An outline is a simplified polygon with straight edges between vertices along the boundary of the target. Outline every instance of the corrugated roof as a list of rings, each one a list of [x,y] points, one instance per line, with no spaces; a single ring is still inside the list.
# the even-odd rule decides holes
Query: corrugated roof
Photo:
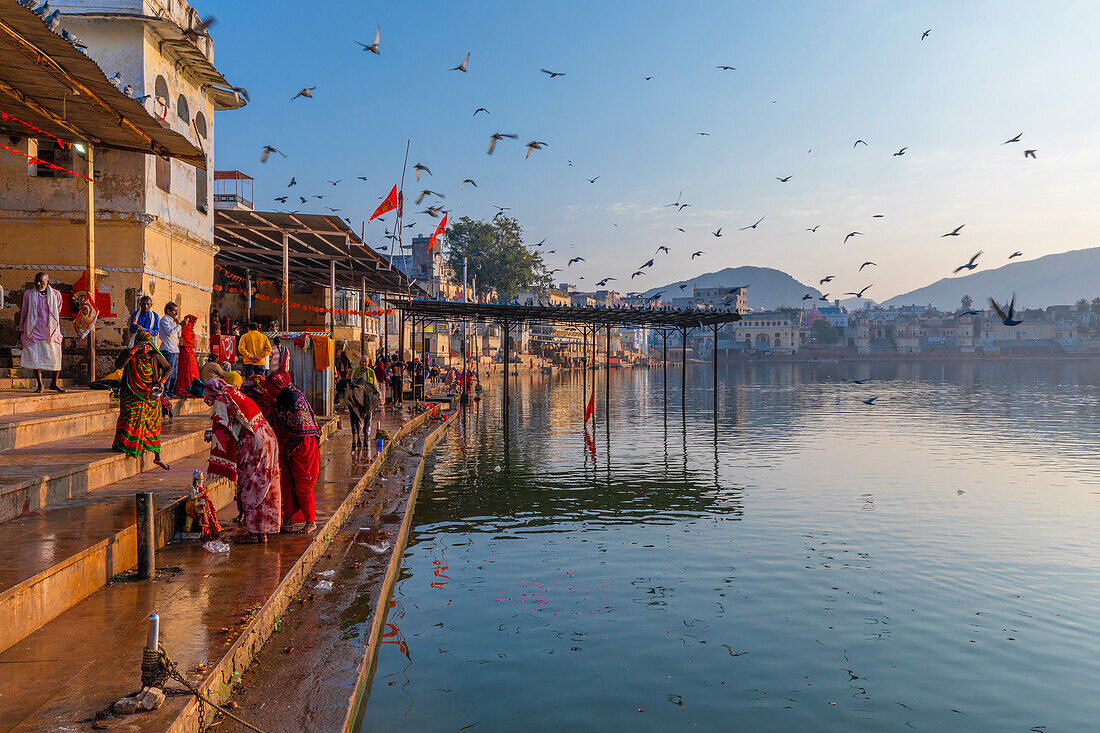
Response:
[[[738,313],[726,311],[682,311],[671,309],[622,308],[590,308],[529,306],[420,300],[407,301],[390,299],[388,304],[410,314],[446,319],[468,318],[512,323],[527,322],[550,322],[604,326],[648,326],[656,328],[682,328],[691,329],[723,324],[742,320]]]
[[[0,0],[0,109],[48,133],[68,141],[84,141],[97,147],[173,157],[201,168],[207,166],[203,152],[183,136],[165,127],[140,103],[123,94],[110,83],[101,68],[60,36],[49,30],[38,16],[14,0]],[[6,133],[29,137],[26,127],[7,125],[2,129]]]

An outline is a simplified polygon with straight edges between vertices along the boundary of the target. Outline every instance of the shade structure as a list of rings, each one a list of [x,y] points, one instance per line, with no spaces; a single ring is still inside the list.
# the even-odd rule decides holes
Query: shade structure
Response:
[[[206,168],[206,158],[202,151],[181,135],[165,127],[140,103],[123,94],[109,82],[103,70],[92,60],[50,29],[31,11],[14,0],[0,0],[0,110],[48,134],[69,142],[81,141],[99,148],[152,154],[178,159],[201,168]],[[26,126],[10,121],[0,121],[0,132],[21,137],[37,137]]]
[[[644,326],[658,328],[691,329],[741,321],[741,315],[733,311],[594,307],[588,308],[507,305],[409,299],[404,300],[391,298],[387,301],[390,307],[402,309],[406,314],[441,319],[474,319],[513,323],[528,322],[549,322],[618,327],[635,327]]]
[[[290,282],[328,287],[334,279],[336,287],[359,290],[365,280],[367,292],[424,296],[424,291],[411,283],[402,272],[369,246],[339,217],[331,215],[215,209],[215,242],[220,250],[215,259],[216,263],[243,274],[247,269],[253,277],[280,280],[283,276],[285,239]]]

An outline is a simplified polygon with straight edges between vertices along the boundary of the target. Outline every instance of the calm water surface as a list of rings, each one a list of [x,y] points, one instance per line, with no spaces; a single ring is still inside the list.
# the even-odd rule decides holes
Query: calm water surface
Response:
[[[498,385],[429,458],[411,537],[362,727],[368,731],[651,730],[849,731],[853,730],[1080,731],[1100,729],[1100,562],[1097,551],[1100,513],[1100,364],[899,364],[730,366],[721,370],[718,426],[714,429],[710,366],[689,367],[686,416],[681,406],[679,371],[669,371],[667,417],[660,369],[613,372],[609,421],[599,385],[596,433],[582,431],[583,392],[579,375],[517,378],[507,447],[502,436]],[[843,383],[845,378],[872,378],[866,385]],[[874,407],[859,401],[879,394]]]

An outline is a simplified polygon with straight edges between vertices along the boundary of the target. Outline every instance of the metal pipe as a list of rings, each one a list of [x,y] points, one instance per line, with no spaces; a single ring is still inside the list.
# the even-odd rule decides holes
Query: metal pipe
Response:
[[[667,341],[668,331],[663,329],[661,333],[662,334],[663,348],[663,363],[662,367],[663,379],[664,403],[667,409],[667,372],[668,358]]]
[[[283,230],[282,235],[283,258],[282,267],[283,326],[284,332],[289,332],[290,327],[289,320],[289,311],[290,307],[289,298],[289,236],[287,232]]]
[[[246,269],[246,324],[251,321],[252,290],[250,269]]]
[[[154,651],[158,649],[159,645],[159,629],[160,617],[156,612],[149,615],[149,628],[146,646],[149,649]]]
[[[714,339],[712,355],[713,379],[713,408],[715,421],[717,421],[718,413],[718,336],[719,328],[717,323],[712,326]]]
[[[360,354],[361,358],[366,355],[365,343],[366,339],[366,317],[365,313],[366,309],[365,305],[366,301],[366,278],[364,275],[361,279],[360,302],[360,337],[361,345]]]
[[[94,173],[94,148],[89,141],[86,146],[85,159],[86,175],[88,179],[86,186],[86,216],[87,280],[88,296],[92,305],[95,306],[96,281],[95,262],[95,224]],[[96,381],[95,324],[93,320],[88,335],[88,349],[89,377],[90,381]]]
[[[154,504],[152,492],[139,492],[136,496],[136,526],[138,542],[138,578],[144,580],[151,579],[155,574]]]
[[[687,330],[686,326],[681,328],[682,343],[681,347],[682,357],[681,388],[681,394],[682,410],[686,405],[686,373],[687,369],[686,356],[686,348]]]
[[[607,341],[605,353],[605,418],[609,424],[610,396],[610,367],[611,345],[611,325],[606,325],[606,337]]]

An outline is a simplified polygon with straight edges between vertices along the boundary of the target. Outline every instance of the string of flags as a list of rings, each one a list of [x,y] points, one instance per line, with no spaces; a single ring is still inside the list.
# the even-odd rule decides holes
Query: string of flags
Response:
[[[349,309],[331,309],[319,306],[290,302],[289,307],[316,313],[327,314],[331,312],[340,315],[353,315],[378,316],[392,313],[393,309],[373,309],[364,311]],[[281,305],[283,302],[281,298],[261,294],[253,288],[252,296],[256,299]],[[213,291],[240,294],[247,294],[247,290],[230,287],[225,287],[214,284]],[[373,302],[368,301],[373,306]]]

